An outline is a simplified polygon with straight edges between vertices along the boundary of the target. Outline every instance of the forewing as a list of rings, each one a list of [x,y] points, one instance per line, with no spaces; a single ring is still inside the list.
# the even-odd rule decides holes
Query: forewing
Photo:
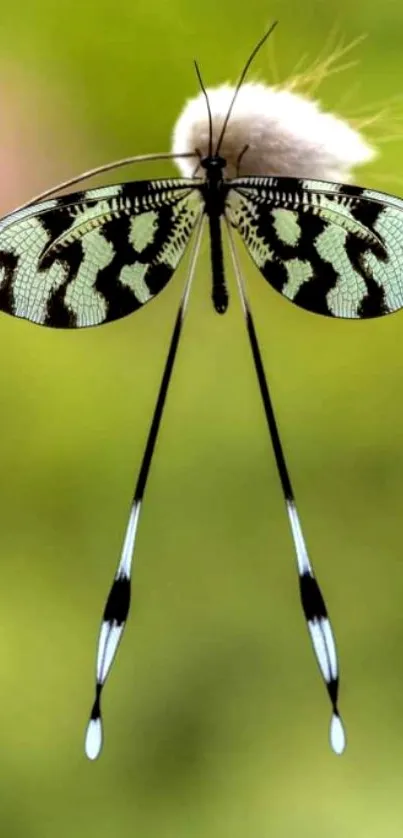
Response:
[[[403,307],[403,201],[385,194],[346,185],[286,178],[250,178],[230,180],[226,203],[226,215],[231,224],[238,230],[259,270],[274,288],[294,303],[313,312],[331,316],[349,318],[367,318],[381,316]]]
[[[126,316],[150,300],[163,289],[178,265],[203,206],[197,180],[176,179],[140,181],[85,191],[42,202],[8,216],[0,221],[0,310],[51,327],[71,328],[97,325]]]

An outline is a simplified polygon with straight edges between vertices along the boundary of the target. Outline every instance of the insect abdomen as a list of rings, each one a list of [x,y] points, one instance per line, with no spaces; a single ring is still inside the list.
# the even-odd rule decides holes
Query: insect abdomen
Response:
[[[209,217],[210,235],[210,244],[212,275],[212,298],[214,307],[217,312],[221,314],[225,313],[228,307],[229,298],[225,280],[222,243],[220,216],[212,213]]]

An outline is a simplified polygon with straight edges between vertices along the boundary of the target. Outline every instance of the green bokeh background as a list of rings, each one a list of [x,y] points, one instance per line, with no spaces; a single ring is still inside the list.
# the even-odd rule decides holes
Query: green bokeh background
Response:
[[[83,735],[92,698],[95,645],[102,608],[118,558],[131,497],[183,279],[181,270],[161,297],[134,316],[100,329],[61,334],[2,316],[0,322],[0,544],[1,566],[0,835],[5,838],[104,837],[179,838],[306,838],[401,838],[403,823],[403,545],[403,313],[367,323],[332,322],[299,310],[277,296],[250,267],[248,280],[265,362],[308,545],[336,630],[342,671],[341,706],[350,738],[344,758],[336,758],[327,746],[329,709],[299,606],[293,549],[240,312],[234,294],[228,316],[220,319],[211,309],[208,255],[205,247],[149,484],[138,536],[131,619],[105,696],[106,738],[102,759],[93,765],[83,757]],[[90,3],[21,0],[1,7],[0,171],[4,212],[56,181],[114,157],[169,149],[171,127],[185,98],[197,90],[191,59],[198,57],[207,85],[235,79],[249,50],[273,18],[281,19],[274,42],[278,77],[287,77],[305,52],[311,60],[330,47],[329,34],[337,28],[347,42],[366,32],[368,37],[353,54],[361,63],[323,82],[319,93],[326,108],[348,101],[344,114],[380,110],[379,102],[401,94],[403,9],[399,0],[385,2],[310,0],[188,3],[183,0],[100,0]],[[403,162],[399,123],[403,107],[398,98],[378,126],[378,136],[396,138],[380,146],[383,155],[360,174],[359,182],[400,194]],[[272,45],[260,54],[251,77],[273,81]],[[134,177],[173,172],[169,165],[135,169]]]

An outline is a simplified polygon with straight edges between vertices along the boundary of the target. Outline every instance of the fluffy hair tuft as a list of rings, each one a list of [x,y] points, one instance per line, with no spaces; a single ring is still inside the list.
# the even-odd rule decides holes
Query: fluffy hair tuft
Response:
[[[339,117],[321,110],[319,103],[289,90],[251,82],[243,85],[239,91],[227,126],[220,153],[227,161],[225,176],[248,175],[277,175],[351,182],[353,168],[371,161],[377,154],[360,133]],[[209,133],[205,96],[201,93],[187,102],[174,127],[172,145],[173,154],[198,151],[207,156]],[[213,124],[213,152],[234,92],[234,87],[226,84],[219,87],[207,89]],[[179,158],[176,162],[182,176],[189,177],[195,172],[197,161]],[[249,148],[238,161],[245,146]]]

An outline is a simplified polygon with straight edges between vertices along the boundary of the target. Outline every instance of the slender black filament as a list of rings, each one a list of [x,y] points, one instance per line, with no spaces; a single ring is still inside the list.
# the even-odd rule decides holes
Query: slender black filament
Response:
[[[212,117],[210,105],[206,89],[204,85],[198,65],[196,60],[194,60],[195,69],[202,92],[205,98],[207,109],[208,115],[209,131],[209,135],[208,156],[211,157],[213,153],[212,149],[213,137],[213,132]]]

